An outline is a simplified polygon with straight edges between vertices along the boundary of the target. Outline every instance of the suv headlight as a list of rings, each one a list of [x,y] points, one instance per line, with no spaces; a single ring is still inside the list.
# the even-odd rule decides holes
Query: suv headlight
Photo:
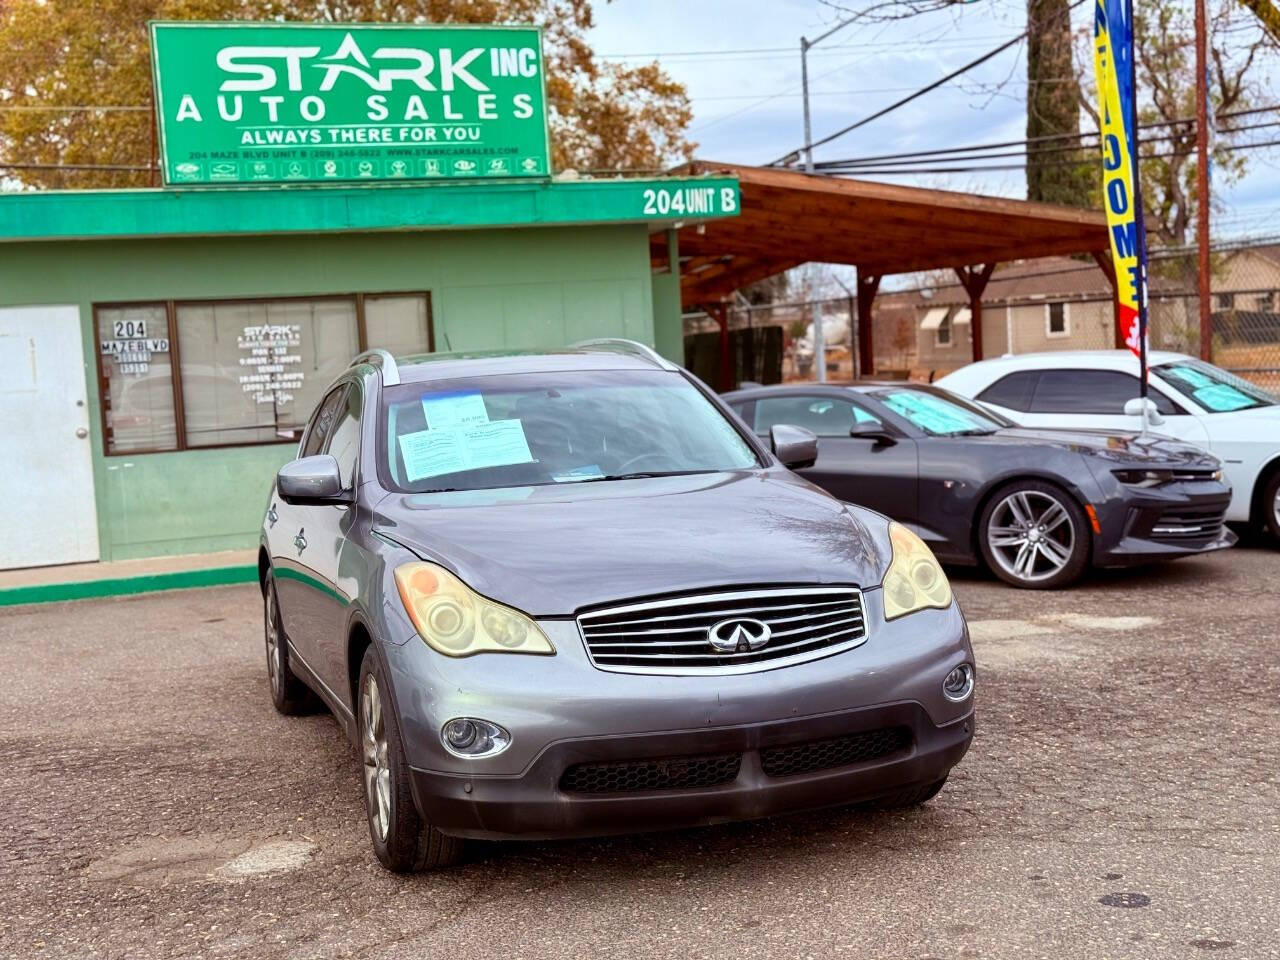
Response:
[[[952,593],[948,580],[930,549],[919,536],[897,522],[891,522],[889,530],[893,558],[882,583],[885,619],[890,620],[926,608],[948,608],[952,600]]]
[[[482,597],[441,566],[426,562],[414,562],[400,565],[395,571],[395,581],[407,613],[422,639],[438,653],[453,657],[462,657],[484,652],[496,652],[552,655],[556,652],[549,639],[529,617],[517,611]]]

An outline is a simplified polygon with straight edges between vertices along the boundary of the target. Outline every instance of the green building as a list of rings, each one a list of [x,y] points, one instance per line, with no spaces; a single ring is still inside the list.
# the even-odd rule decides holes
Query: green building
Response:
[[[365,348],[383,347],[397,353],[557,346],[588,337],[621,336],[650,344],[682,361],[679,277],[651,270],[652,235],[739,212],[738,180],[716,176],[652,180],[478,181],[445,184],[285,185],[6,194],[0,198],[0,446],[10,454],[9,468],[0,473],[0,569],[237,549],[254,544],[274,470],[294,455],[299,431],[329,381]]]

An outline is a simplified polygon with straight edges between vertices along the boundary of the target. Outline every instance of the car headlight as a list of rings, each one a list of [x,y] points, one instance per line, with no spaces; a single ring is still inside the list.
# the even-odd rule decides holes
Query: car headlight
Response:
[[[528,616],[478,595],[454,575],[439,565],[426,562],[414,562],[400,565],[395,571],[395,581],[407,613],[422,639],[437,652],[453,657],[464,657],[483,652],[495,652],[552,655],[555,651],[549,639]]]
[[[952,593],[948,580],[930,549],[920,537],[899,523],[891,522],[889,531],[892,550],[892,560],[882,583],[885,619],[889,620],[926,608],[948,608],[952,600]]]
[[[1114,470],[1114,474],[1121,483],[1146,488],[1157,486],[1172,481],[1174,474],[1172,470],[1155,470],[1132,469],[1128,470]]]

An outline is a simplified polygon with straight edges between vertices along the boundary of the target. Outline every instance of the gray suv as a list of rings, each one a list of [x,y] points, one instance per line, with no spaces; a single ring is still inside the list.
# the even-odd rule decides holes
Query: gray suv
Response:
[[[281,713],[298,713],[322,699],[359,749],[372,845],[381,863],[398,872],[455,862],[464,839],[574,837],[712,823],[841,804],[913,805],[935,795],[972,741],[974,671],[965,620],[930,549],[906,527],[839,501],[791,472],[817,457],[812,433],[775,425],[766,448],[702,383],[644,346],[624,341],[593,341],[540,354],[437,354],[396,360],[378,350],[361,356],[329,389],[303,434],[299,455],[278,472],[263,523],[259,560],[271,694]]]

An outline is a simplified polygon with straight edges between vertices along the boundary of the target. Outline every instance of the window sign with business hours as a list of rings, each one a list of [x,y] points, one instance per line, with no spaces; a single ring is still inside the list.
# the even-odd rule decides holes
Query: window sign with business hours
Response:
[[[237,345],[244,355],[238,360],[243,371],[238,378],[243,393],[251,395],[257,404],[272,404],[275,408],[292,402],[304,379],[304,373],[301,368],[302,358],[299,350],[301,343],[301,326],[297,324],[264,324],[245,327],[237,339]]]
[[[550,157],[540,29],[529,26],[432,26],[391,24],[155,22],[151,24],[153,69],[164,179],[167,185],[352,182],[547,177]]]

